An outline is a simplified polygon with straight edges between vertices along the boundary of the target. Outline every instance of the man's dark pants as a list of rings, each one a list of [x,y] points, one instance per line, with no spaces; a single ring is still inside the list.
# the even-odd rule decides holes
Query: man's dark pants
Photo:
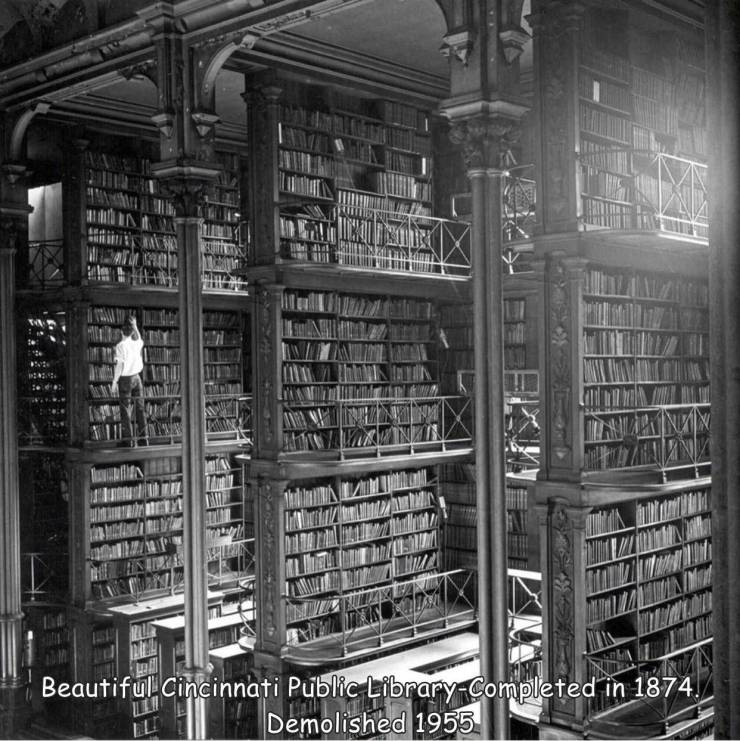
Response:
[[[137,437],[143,439],[147,437],[144,399],[143,394],[143,385],[139,374],[129,376],[121,376],[118,383],[122,439],[133,441]],[[132,399],[134,405],[136,428],[136,436],[132,429],[131,406]]]

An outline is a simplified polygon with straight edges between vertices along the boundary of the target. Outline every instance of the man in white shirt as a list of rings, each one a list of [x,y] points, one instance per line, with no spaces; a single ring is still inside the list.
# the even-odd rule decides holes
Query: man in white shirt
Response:
[[[114,376],[110,391],[119,396],[122,436],[121,446],[134,447],[137,436],[140,445],[148,445],[143,392],[143,386],[140,374],[143,370],[143,341],[138,330],[135,317],[131,316],[124,321],[122,328],[122,339],[115,347],[115,356]],[[136,429],[136,435],[132,429],[131,408],[132,398],[134,402]]]

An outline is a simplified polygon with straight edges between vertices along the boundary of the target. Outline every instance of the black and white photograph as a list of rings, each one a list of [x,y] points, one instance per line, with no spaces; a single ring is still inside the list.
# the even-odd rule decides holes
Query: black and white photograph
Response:
[[[740,739],[740,398],[740,0],[0,0],[0,739],[431,740]]]

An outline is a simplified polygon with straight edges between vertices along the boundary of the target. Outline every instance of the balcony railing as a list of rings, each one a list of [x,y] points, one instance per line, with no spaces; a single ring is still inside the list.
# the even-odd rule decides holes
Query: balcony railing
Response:
[[[470,224],[460,221],[455,221],[414,214],[405,214],[342,204],[337,206],[338,238],[334,258],[326,252],[325,262],[335,262],[341,265],[375,270],[456,276],[470,276]]]
[[[713,639],[710,637],[669,653],[660,658],[638,661],[637,665],[616,659],[585,655],[586,676],[624,688],[624,697],[620,697],[618,704],[604,711],[589,697],[587,706],[587,713],[593,731],[607,732],[619,729],[621,738],[647,738],[668,733],[669,724],[685,719],[697,717],[700,711],[713,704]],[[625,673],[638,671],[638,679],[625,678]],[[657,689],[654,693],[645,690],[654,684]]]
[[[19,274],[20,286],[27,289],[47,289],[61,286],[64,282],[64,253],[62,240],[50,240],[46,241],[28,241],[28,256],[27,271],[25,275]]]
[[[251,396],[243,394],[206,394],[205,399],[206,436],[209,441],[225,439],[252,442]],[[146,383],[144,400],[147,423],[146,435],[151,443],[172,444],[180,441],[182,436],[182,412],[180,395],[146,396]],[[105,388],[102,395],[90,400],[94,402],[90,407],[89,440],[94,446],[107,447],[123,441],[118,397],[110,396]]]
[[[235,540],[230,536],[224,536],[214,540],[207,545],[208,577],[209,584],[213,586],[225,586],[239,583],[249,575],[253,575],[255,566],[255,538]]]
[[[468,421],[472,411],[470,398],[455,396],[430,396],[432,397],[372,398],[328,401],[324,403],[310,402],[283,402],[284,442],[286,451],[338,450],[341,457],[350,456],[356,453],[381,455],[391,453],[442,450],[472,444],[472,431]]]
[[[504,182],[504,201],[503,220],[504,242],[510,242],[523,239],[529,239],[533,234],[536,221],[537,188],[534,178],[534,165],[521,165],[510,168]],[[519,252],[509,249],[504,249],[504,260],[512,266],[520,256]]]
[[[708,236],[707,166],[695,161],[663,153],[651,153],[629,149],[605,149],[581,153],[581,190],[583,194],[583,220],[586,225],[615,229],[659,231],[662,235],[706,243]]]
[[[686,404],[661,405],[625,410],[587,410],[584,416],[586,470],[594,470],[645,467],[658,469],[665,480],[669,473],[690,470],[697,477],[710,465],[710,403]]]
[[[60,553],[31,552],[22,554],[22,564],[23,602],[56,602],[63,601],[67,592],[67,553]]]
[[[510,675],[511,681],[520,682],[530,681],[541,674],[542,650],[542,573],[508,568],[508,596]]]
[[[311,651],[317,652],[316,660],[324,663],[331,657],[346,657],[356,653],[373,651],[389,643],[417,637],[428,631],[458,627],[471,624],[477,619],[477,606],[475,602],[477,573],[472,571],[453,570],[445,572],[424,574],[412,579],[322,598],[285,596],[288,622],[295,622],[320,615],[333,614],[336,618],[336,630],[314,641],[301,644],[288,645],[285,650],[292,660],[310,662]],[[312,647],[311,643],[321,644]]]

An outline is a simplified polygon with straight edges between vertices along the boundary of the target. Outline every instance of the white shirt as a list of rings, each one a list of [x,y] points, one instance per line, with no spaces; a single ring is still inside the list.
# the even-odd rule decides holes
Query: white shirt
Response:
[[[123,338],[115,347],[115,363],[122,363],[121,376],[132,376],[141,373],[143,369],[143,339],[134,340],[131,335]]]

